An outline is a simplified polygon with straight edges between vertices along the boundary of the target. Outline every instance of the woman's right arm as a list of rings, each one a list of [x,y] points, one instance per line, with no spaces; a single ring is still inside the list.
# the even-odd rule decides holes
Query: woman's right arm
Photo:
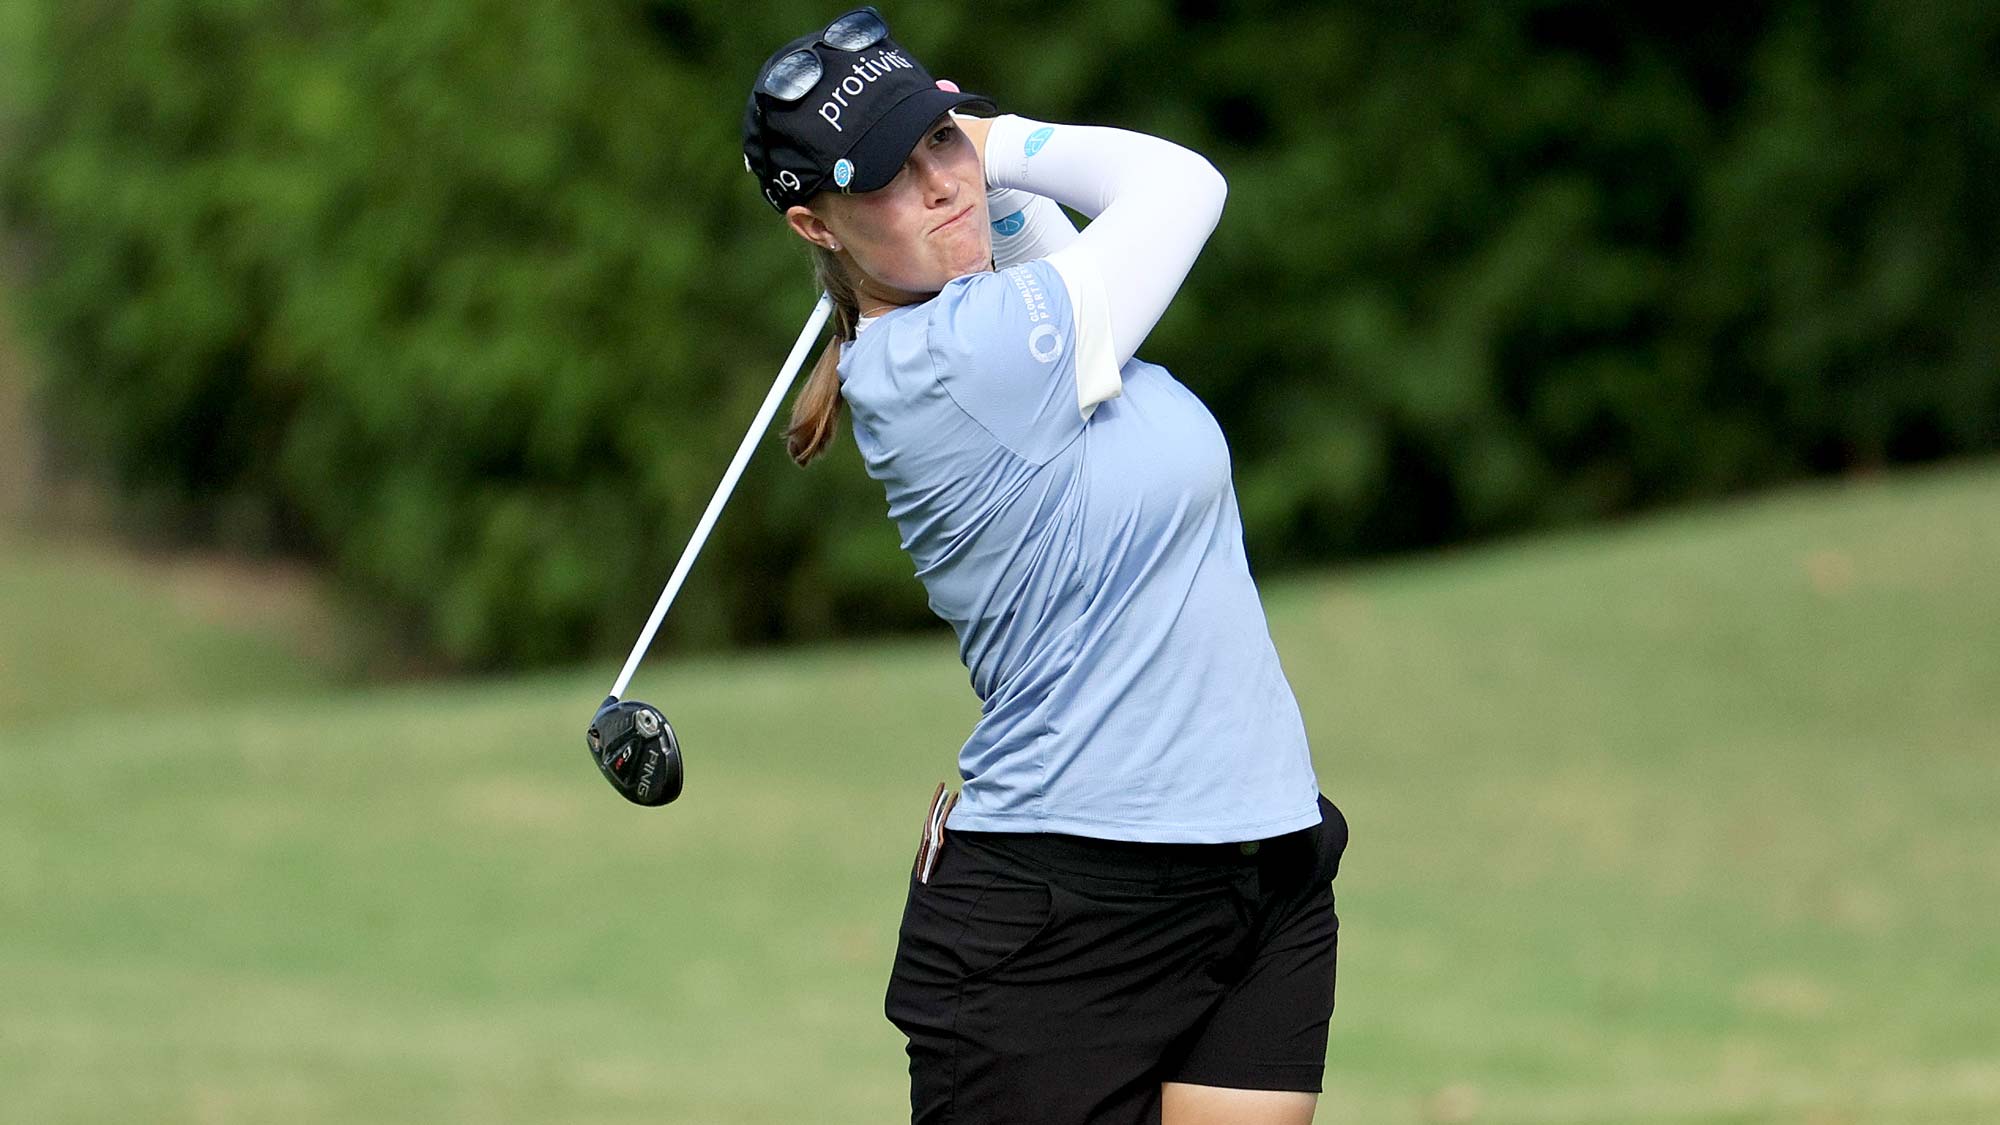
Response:
[[[1050,124],[1006,114],[991,120],[983,148],[988,186],[1019,189],[1056,200],[1093,220],[1074,240],[1048,257],[1069,290],[1079,324],[1106,331],[1114,370],[1129,360],[1168,306],[1219,219],[1226,192],[1225,180],[1205,158],[1172,142],[1130,131],[1104,127]]]
[[[994,268],[1000,270],[1018,264],[1048,257],[1074,241],[1077,236],[1076,226],[1053,199],[1019,189],[994,187],[988,190],[989,219],[992,230]],[[952,118],[970,138],[983,158],[991,120],[953,113]]]

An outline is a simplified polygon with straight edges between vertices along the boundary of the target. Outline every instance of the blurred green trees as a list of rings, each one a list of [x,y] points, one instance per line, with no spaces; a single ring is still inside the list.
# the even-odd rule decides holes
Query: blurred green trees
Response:
[[[1514,1],[1347,6],[1186,1],[1072,7],[887,5],[899,38],[938,72],[1028,115],[1153,130],[1207,152],[1231,181],[1231,203],[1210,250],[1146,350],[1206,397],[1231,435],[1253,560],[1266,569],[1573,520],[1790,478],[2000,445],[2000,7],[1980,0],[1793,2],[1671,9]],[[39,18],[5,181],[8,216],[32,254],[34,318],[54,367],[43,397],[64,448],[117,484],[134,524],[179,537],[308,551],[405,618],[417,643],[466,666],[532,663],[628,645],[812,300],[806,261],[741,170],[737,131],[744,89],[768,50],[838,11],[824,4],[723,5],[647,0],[29,0]],[[667,626],[684,643],[810,636],[908,625],[928,616],[879,497],[843,439],[831,461],[799,474],[772,448],[755,462]]]

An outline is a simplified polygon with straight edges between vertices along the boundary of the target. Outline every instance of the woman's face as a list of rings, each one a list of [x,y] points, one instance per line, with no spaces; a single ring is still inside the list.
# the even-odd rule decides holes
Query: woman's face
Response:
[[[876,191],[848,195],[829,191],[816,195],[811,207],[793,206],[787,213],[788,222],[802,237],[840,253],[848,262],[864,305],[904,305],[927,299],[954,278],[990,268],[992,251],[983,168],[973,142],[947,115],[932,124],[890,184]]]

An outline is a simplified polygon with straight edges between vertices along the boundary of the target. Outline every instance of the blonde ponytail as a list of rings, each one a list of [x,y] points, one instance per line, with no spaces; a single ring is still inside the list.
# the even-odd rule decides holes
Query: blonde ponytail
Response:
[[[858,297],[843,265],[833,252],[814,244],[811,249],[816,284],[833,299],[833,334],[794,401],[791,417],[785,432],[788,453],[797,464],[804,467],[828,448],[835,434],[842,407],[838,369],[840,345],[854,338],[859,317]]]

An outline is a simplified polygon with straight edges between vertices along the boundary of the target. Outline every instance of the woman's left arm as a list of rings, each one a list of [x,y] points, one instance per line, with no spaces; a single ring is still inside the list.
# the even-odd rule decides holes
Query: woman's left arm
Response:
[[[1114,372],[1130,359],[1165,311],[1221,215],[1227,185],[1218,171],[1199,154],[1159,138],[1115,128],[1049,124],[1004,114],[990,122],[980,152],[989,188],[1019,188],[1054,199],[1089,218],[1089,226],[1050,260],[1069,286],[1078,319],[1088,325],[1078,335],[1104,344]],[[1102,366],[1086,355],[1088,368]]]

